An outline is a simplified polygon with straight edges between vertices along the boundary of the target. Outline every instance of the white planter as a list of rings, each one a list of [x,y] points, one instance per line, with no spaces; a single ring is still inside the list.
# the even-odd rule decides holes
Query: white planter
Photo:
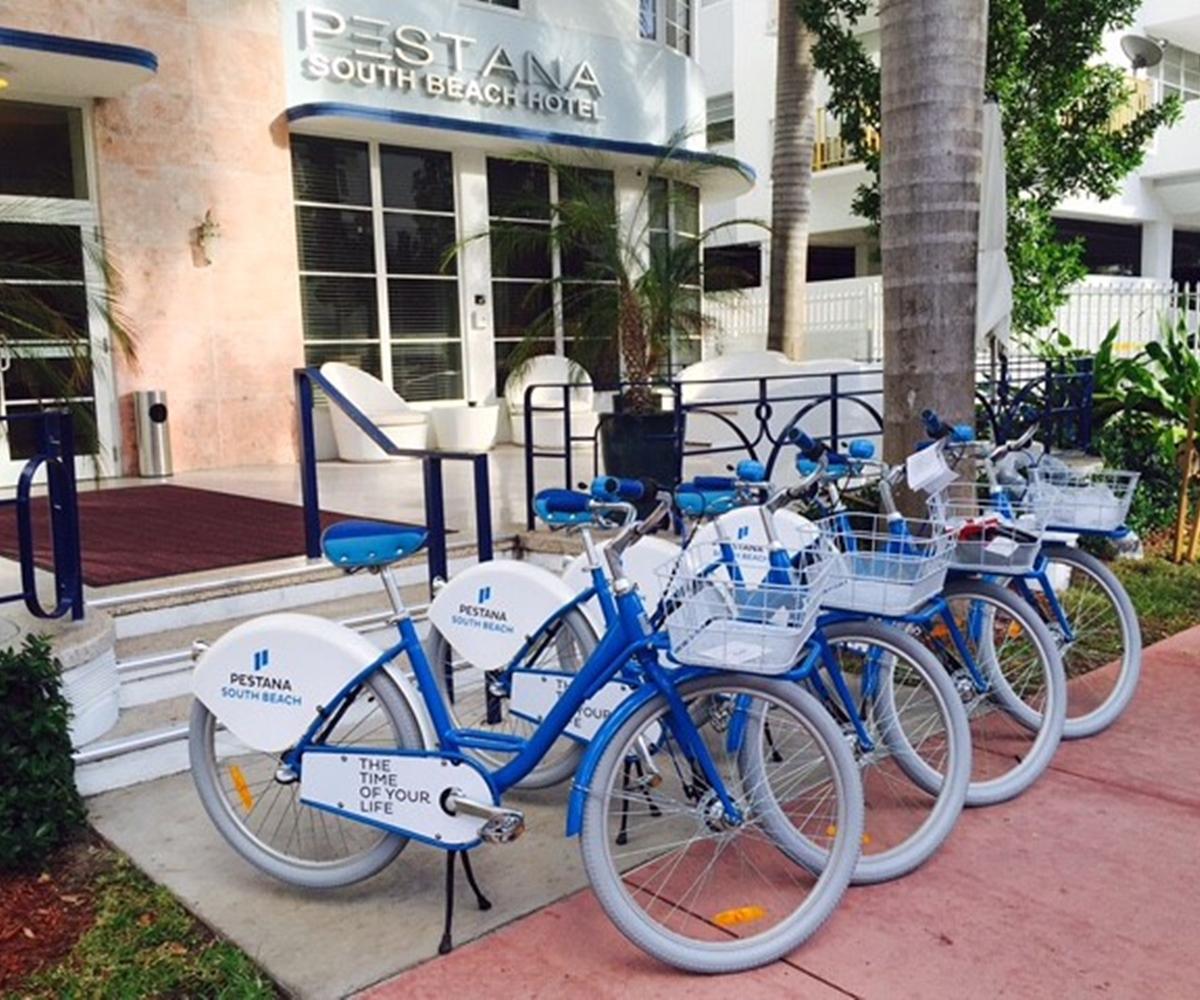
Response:
[[[498,426],[499,406],[495,404],[472,406],[468,405],[437,407],[429,411],[436,441],[436,449],[444,451],[487,452],[495,444]]]

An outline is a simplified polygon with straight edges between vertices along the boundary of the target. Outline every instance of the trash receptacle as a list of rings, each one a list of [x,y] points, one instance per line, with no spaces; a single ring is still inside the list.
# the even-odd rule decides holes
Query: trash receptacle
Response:
[[[156,478],[170,476],[173,472],[166,392],[161,389],[134,392],[136,432],[140,476]]]

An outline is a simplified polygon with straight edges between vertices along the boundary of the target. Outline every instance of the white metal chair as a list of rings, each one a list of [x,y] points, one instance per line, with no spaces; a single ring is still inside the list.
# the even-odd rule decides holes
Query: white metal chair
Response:
[[[398,448],[422,450],[428,448],[429,430],[429,415],[411,407],[406,401],[374,376],[350,365],[338,362],[329,362],[321,366],[321,373],[333,387],[365,414]],[[378,462],[394,460],[377,445],[335,404],[330,405],[330,415],[339,459],[348,462]]]
[[[598,418],[596,413],[592,378],[581,365],[564,357],[555,355],[540,355],[529,360],[510,375],[505,384],[504,392],[510,419],[513,443],[522,447],[525,442],[525,393],[529,386],[571,384],[569,399],[571,414],[571,432],[573,437],[591,436],[595,432]],[[535,410],[532,416],[534,440],[538,447],[560,448],[563,444],[564,432],[562,388],[535,388],[530,396],[533,408],[548,407],[545,411]]]

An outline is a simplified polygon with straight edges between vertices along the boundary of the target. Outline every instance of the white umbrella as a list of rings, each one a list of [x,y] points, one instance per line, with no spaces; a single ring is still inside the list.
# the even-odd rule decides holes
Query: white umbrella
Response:
[[[1007,224],[1007,197],[1004,141],[998,104],[985,102],[983,113],[983,166],[980,209],[978,257],[978,285],[976,325],[977,347],[986,349],[990,340],[1004,350],[1009,343],[1012,309],[1013,280],[1006,254]]]

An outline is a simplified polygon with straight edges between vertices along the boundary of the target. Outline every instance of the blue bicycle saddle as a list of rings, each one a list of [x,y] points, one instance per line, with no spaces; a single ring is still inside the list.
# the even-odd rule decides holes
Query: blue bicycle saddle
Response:
[[[404,527],[371,521],[343,521],[330,526],[322,535],[321,542],[324,555],[332,564],[345,568],[364,568],[388,565],[416,552],[426,543],[427,529],[416,527]]]

